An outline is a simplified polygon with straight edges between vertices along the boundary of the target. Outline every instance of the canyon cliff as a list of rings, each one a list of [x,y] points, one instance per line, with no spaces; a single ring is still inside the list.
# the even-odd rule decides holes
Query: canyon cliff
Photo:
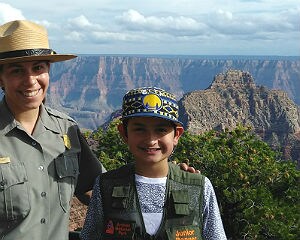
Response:
[[[122,96],[131,88],[143,86],[154,86],[163,88],[174,93],[179,100],[185,94],[197,90],[203,90],[209,87],[215,76],[220,73],[224,73],[230,69],[236,69],[250,73],[255,84],[264,86],[270,89],[279,89],[284,91],[291,100],[300,106],[300,95],[298,94],[300,87],[300,60],[296,58],[274,57],[259,58],[249,57],[186,57],[182,56],[162,57],[120,56],[79,56],[78,58],[68,61],[51,64],[51,82],[48,93],[47,100],[47,104],[57,109],[65,112],[71,115],[79,123],[82,128],[92,129],[96,129],[106,121],[112,113],[121,107]]]
[[[256,86],[253,78],[250,73],[238,70],[229,70],[224,73],[217,74],[209,87],[204,90],[193,91],[184,95],[179,101],[180,119],[184,124],[187,131],[195,134],[199,134],[213,129],[218,130],[233,129],[239,125],[251,127],[251,129],[274,149],[282,151],[285,159],[292,159],[298,162],[300,167],[300,108],[289,98],[287,93],[281,90],[271,90],[263,86]]]

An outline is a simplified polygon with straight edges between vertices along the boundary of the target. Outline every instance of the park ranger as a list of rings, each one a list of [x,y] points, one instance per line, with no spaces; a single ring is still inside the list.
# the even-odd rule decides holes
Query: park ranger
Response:
[[[77,57],[73,55],[66,55],[58,54],[49,47],[47,33],[44,27],[26,20],[8,22],[0,26],[0,83],[4,96],[0,104],[0,240],[68,240],[68,228],[70,208],[70,201],[74,193],[81,199],[92,187],[95,177],[104,170],[98,159],[94,156],[87,143],[81,134],[78,125],[73,119],[62,113],[47,107],[43,104],[49,84],[50,63],[68,60]]]

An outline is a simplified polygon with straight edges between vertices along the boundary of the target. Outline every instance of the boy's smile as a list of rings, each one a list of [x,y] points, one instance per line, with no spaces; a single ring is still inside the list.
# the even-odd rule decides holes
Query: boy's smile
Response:
[[[146,152],[152,154],[150,153],[155,153],[155,152],[160,150],[160,148],[140,148],[141,150],[146,151]]]

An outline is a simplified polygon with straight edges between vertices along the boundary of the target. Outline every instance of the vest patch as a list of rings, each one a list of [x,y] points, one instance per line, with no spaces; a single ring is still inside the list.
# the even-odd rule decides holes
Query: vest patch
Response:
[[[167,234],[169,238],[169,239],[182,240],[198,240],[202,239],[201,236],[199,227],[190,225],[192,226],[176,227],[174,227],[168,230],[167,229]]]
[[[109,219],[107,221],[105,230],[106,236],[114,237],[116,239],[132,239],[134,235],[135,231],[135,225],[137,225],[133,222],[123,220]]]
[[[195,236],[195,231],[193,230],[177,230],[175,234],[176,238],[174,239],[179,240],[195,240],[199,239]]]

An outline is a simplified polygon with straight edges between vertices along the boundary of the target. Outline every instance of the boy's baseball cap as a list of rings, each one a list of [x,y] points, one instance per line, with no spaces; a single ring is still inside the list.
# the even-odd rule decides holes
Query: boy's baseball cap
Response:
[[[178,119],[178,104],[176,99],[174,95],[160,88],[152,87],[143,87],[130,90],[125,94],[123,98],[122,111],[122,120],[133,117],[156,117],[165,119],[173,122],[182,126],[183,125]]]

